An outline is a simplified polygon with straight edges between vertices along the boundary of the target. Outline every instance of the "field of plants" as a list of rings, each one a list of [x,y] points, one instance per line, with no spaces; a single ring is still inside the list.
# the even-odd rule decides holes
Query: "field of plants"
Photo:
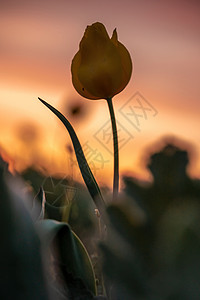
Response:
[[[117,128],[112,98],[123,90],[129,82],[132,71],[132,61],[129,53],[123,44],[119,42],[116,29],[110,39],[103,24],[95,23],[87,27],[77,52],[72,61],[72,81],[75,89],[81,96],[92,100],[105,99],[109,109],[113,138],[114,167],[113,174],[113,190],[99,186],[87,161],[77,135],[72,125],[62,113],[41,98],[38,99],[49,111],[50,116],[56,115],[65,128],[71,139],[83,182],[72,181],[67,177],[49,177],[39,172],[37,166],[24,170],[21,174],[9,172],[9,163],[0,158],[0,233],[1,238],[0,255],[0,299],[31,300],[89,300],[96,299],[119,300],[200,300],[200,181],[190,178],[187,172],[190,156],[187,150],[176,145],[176,141],[169,141],[156,152],[149,156],[147,167],[152,176],[152,182],[145,183],[128,176],[122,178],[124,188],[119,189],[119,156]]]

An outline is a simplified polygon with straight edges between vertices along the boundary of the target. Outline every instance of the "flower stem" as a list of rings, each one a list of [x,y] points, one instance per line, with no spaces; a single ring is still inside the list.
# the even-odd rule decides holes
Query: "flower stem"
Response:
[[[116,122],[115,115],[113,107],[112,98],[107,98],[109,99],[106,99],[108,104],[111,120],[112,126],[113,140],[114,158],[114,170],[113,189],[113,200],[117,199],[119,187],[119,159],[118,142],[117,127]]]

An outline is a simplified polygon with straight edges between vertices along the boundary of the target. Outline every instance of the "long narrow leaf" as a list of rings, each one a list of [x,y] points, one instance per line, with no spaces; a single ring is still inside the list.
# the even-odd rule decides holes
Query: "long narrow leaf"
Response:
[[[81,145],[77,136],[72,126],[68,120],[56,109],[45,101],[40,98],[38,98],[41,102],[51,110],[61,121],[64,125],[68,131],[72,141],[79,166],[83,179],[94,202],[101,213],[104,211],[105,205],[101,192],[97,183],[88,164],[82,149]]]

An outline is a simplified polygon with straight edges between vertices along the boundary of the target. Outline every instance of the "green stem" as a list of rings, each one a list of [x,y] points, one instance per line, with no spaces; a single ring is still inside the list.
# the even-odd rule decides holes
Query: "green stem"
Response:
[[[112,98],[107,98],[109,99],[106,99],[108,104],[111,120],[112,126],[113,140],[114,158],[114,170],[113,189],[113,200],[117,199],[119,187],[119,158],[118,143],[118,139],[116,122],[115,115],[113,107]]]

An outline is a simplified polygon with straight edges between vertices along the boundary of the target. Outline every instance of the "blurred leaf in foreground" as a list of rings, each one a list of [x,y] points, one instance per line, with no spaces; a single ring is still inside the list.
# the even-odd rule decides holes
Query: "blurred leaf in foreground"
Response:
[[[45,300],[50,299],[48,292],[47,283],[45,278],[42,260],[40,253],[40,242],[35,230],[30,216],[24,205],[21,195],[17,191],[22,184],[4,172],[3,162],[0,159],[0,235],[1,239],[0,256],[0,299],[41,300]]]
[[[96,293],[96,288],[94,274],[91,262],[85,248],[77,236],[72,232],[68,224],[46,219],[38,223],[38,230],[40,234],[43,246],[44,253],[49,255],[49,259],[53,260],[53,268],[61,271],[60,276],[63,283],[64,281],[65,291],[66,295],[71,299],[76,299],[77,294],[82,296],[85,295],[85,298],[81,299],[93,299],[93,297]]]
[[[41,187],[38,193],[33,200],[33,205],[31,210],[31,214],[34,221],[38,221],[44,219],[45,213],[45,204],[46,202],[45,193],[42,187]]]

